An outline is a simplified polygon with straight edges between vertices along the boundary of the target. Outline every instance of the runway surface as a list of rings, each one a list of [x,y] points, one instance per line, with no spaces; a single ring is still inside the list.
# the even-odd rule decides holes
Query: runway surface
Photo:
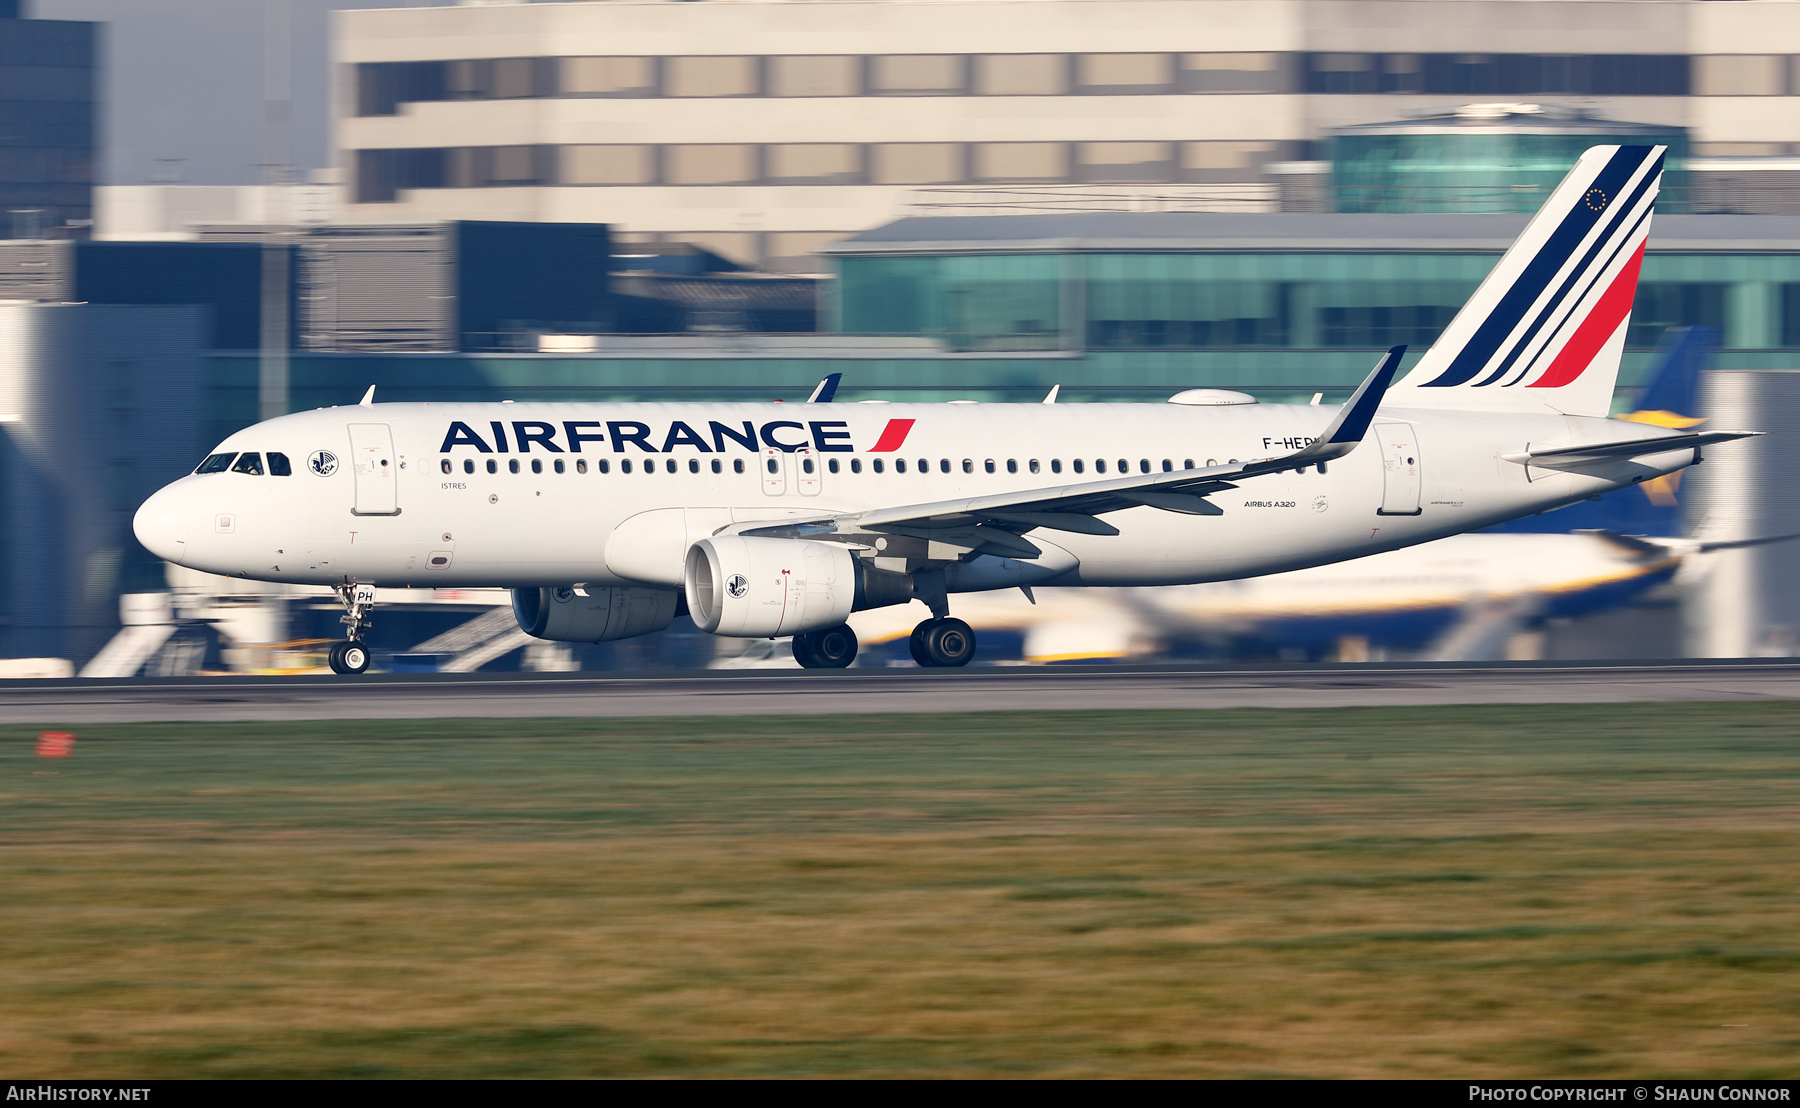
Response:
[[[1591,665],[1545,663],[1314,665],[1267,667],[1186,667],[976,668],[938,673],[909,669],[822,672],[746,671],[616,674],[375,675],[358,678],[316,677],[24,681],[0,683],[0,723],[62,724],[153,721],[260,721],[375,718],[707,716],[1108,709],[1186,709],[1541,703],[1667,702],[1800,699],[1800,661],[1775,660]]]

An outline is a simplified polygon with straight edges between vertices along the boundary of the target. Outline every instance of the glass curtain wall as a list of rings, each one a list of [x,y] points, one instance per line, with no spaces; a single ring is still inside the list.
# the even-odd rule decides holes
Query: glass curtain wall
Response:
[[[1004,256],[900,257],[846,260],[842,268],[840,291],[844,331],[862,333],[940,335],[951,349],[971,350],[990,349],[1051,350],[1062,344],[1062,257],[1053,255],[1014,255]]]
[[[1667,134],[1600,135],[1596,134],[1392,133],[1338,135],[1331,140],[1337,212],[1535,212],[1577,159],[1590,146],[1609,143],[1670,146],[1659,211],[1685,211],[1687,139],[1678,131]]]
[[[1375,350],[1402,343],[1420,351],[1433,342],[1492,268],[1494,256],[1463,254],[1202,254],[1097,253],[1073,256],[844,257],[840,263],[841,326],[844,332],[941,336],[951,350],[1226,350],[1230,349]],[[1800,257],[1784,255],[1650,255],[1646,259],[1628,334],[1629,348],[1652,350],[1667,327],[1702,324],[1720,328],[1726,349],[1769,350],[1800,347]]]

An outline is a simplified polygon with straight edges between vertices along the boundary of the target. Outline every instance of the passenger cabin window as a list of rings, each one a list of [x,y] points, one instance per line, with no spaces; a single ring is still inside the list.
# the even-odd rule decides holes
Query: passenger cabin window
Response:
[[[850,469],[853,474],[860,474],[862,471],[862,464],[860,459],[853,459],[850,462]]]
[[[744,473],[746,468],[743,459],[735,459],[733,463],[733,471],[740,474]]]
[[[466,474],[471,474],[475,472],[475,465],[473,459],[465,459],[463,463],[463,472]]]
[[[1051,473],[1062,473],[1062,464],[1060,459],[1053,459],[1050,464]],[[1080,468],[1080,463],[1076,462],[1077,473]]]
[[[214,454],[209,456],[193,471],[198,474],[204,474],[222,472],[226,470],[236,456],[236,452]]]
[[[564,473],[566,469],[564,460],[558,459],[553,462],[554,471],[559,474]]]
[[[520,472],[520,467],[518,459],[509,459],[508,464],[508,468],[510,473],[516,474]]]
[[[262,458],[259,452],[245,452],[239,456],[238,460],[231,468],[232,472],[261,476],[263,473]]]
[[[884,463],[882,459],[874,459],[872,462],[873,473],[880,474],[884,471]]]
[[[904,459],[895,459],[895,472],[903,475],[906,471],[906,463]]]
[[[1006,464],[1008,474],[1016,474],[1018,471],[1018,464],[1016,459],[1009,459]],[[1036,468],[1034,463],[1033,470]]]
[[[713,459],[710,464],[711,472],[715,474],[722,473],[722,465],[721,461],[717,459]]]
[[[578,474],[586,474],[588,471],[588,464],[586,459],[578,459],[575,464],[575,469]]]
[[[441,460],[440,467],[442,473],[449,474],[454,470],[450,459],[446,458]]]
[[[269,452],[267,456],[269,475],[285,477],[293,475],[290,461],[284,453],[276,452]]]
[[[1084,472],[1084,462],[1080,459],[1075,459],[1072,463],[1073,471],[1078,474]],[[1059,470],[1059,465],[1053,461],[1053,471]]]

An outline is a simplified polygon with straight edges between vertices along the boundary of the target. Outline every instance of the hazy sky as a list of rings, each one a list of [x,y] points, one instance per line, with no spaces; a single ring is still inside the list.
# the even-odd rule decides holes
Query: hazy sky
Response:
[[[108,25],[103,32],[104,93],[102,182],[134,185],[175,171],[186,184],[230,184],[258,182],[263,155],[263,30],[264,0],[26,0],[36,18],[100,21]],[[287,0],[292,9],[293,164],[303,169],[327,165],[327,14],[331,9],[415,6],[402,0],[347,2],[330,0]],[[158,159],[181,159],[180,163],[158,164]]]

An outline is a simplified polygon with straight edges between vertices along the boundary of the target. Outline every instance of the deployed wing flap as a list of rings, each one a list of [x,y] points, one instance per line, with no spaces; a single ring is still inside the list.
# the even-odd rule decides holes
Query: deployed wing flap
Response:
[[[1041,527],[1054,530],[1103,536],[1115,536],[1121,533],[1119,529],[1093,516],[1074,512],[1061,511],[1051,512],[1028,512],[989,511],[982,513],[989,518],[1000,522],[1022,524],[1032,528]]]
[[[1139,490],[1122,490],[1117,496],[1163,510],[1185,514],[1212,516],[1223,515],[1223,510],[1200,496],[1184,492],[1170,492]]]

